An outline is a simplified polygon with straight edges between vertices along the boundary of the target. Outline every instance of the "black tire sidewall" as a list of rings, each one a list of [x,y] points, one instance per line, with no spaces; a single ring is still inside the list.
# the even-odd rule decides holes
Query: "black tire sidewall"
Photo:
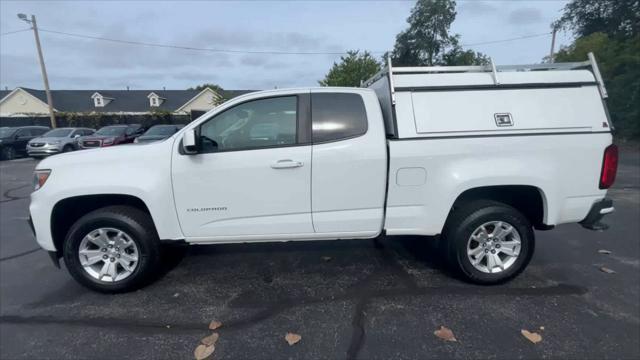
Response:
[[[62,150],[63,154],[65,152],[69,152],[73,151],[73,147],[70,145],[66,145],[64,146],[63,146]]]
[[[14,147],[9,146],[2,148],[2,159],[7,160],[13,160],[15,157],[15,149],[12,148]]]
[[[502,283],[511,279],[523,271],[530,261],[534,252],[535,244],[534,234],[531,226],[528,220],[516,210],[508,206],[503,206],[496,205],[478,209],[465,218],[453,231],[452,237],[454,241],[449,242],[453,246],[451,258],[455,261],[457,267],[463,274],[466,279],[481,284],[495,284]],[[470,236],[479,226],[490,221],[502,221],[514,226],[520,235],[521,243],[520,255],[514,263],[507,270],[494,274],[485,273],[475,268],[471,263],[467,255],[467,244]]]
[[[98,210],[88,214],[78,220],[71,228],[65,240],[63,253],[65,263],[71,275],[79,282],[85,286],[100,292],[123,292],[133,290],[145,284],[155,270],[159,259],[159,252],[158,243],[149,229],[145,229],[144,225],[131,218],[118,213]],[[99,228],[113,228],[121,230],[128,234],[138,247],[139,259],[135,271],[125,279],[114,283],[106,283],[93,278],[83,269],[78,256],[79,246],[83,238],[89,233]]]

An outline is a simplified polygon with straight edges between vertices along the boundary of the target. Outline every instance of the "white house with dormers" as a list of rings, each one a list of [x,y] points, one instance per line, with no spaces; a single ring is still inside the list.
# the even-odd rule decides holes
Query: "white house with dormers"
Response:
[[[209,88],[201,90],[51,90],[54,112],[77,113],[94,113],[142,115],[157,112],[166,112],[178,115],[188,115],[194,112],[205,112],[215,107],[225,99],[229,99],[253,91],[251,90],[238,90],[224,91],[220,94]],[[0,90],[0,117],[23,117],[48,116],[48,109],[45,91],[19,87],[13,90]]]

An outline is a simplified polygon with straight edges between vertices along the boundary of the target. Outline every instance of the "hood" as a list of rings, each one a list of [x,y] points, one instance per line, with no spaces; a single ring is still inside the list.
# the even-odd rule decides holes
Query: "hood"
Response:
[[[166,139],[167,138],[171,136],[172,135],[142,135],[137,138],[139,143],[140,142],[153,141]]]
[[[106,135],[91,135],[87,136],[84,136],[79,139],[83,141],[86,140],[96,140],[115,139],[116,139],[122,136]]]
[[[39,138],[34,138],[29,141],[29,143],[46,143],[61,142],[65,142],[69,140],[69,138],[65,137],[37,137]]]
[[[147,157],[153,157],[161,151],[168,160],[172,157],[168,154],[173,146],[173,142],[164,142],[160,143],[152,143],[148,146],[140,147],[130,144],[118,146],[93,148],[80,151],[67,152],[46,158],[38,163],[36,169],[51,169],[54,173],[57,169],[60,171],[84,171],[87,167],[104,169],[106,171],[113,168],[117,164],[124,167],[133,166],[139,162],[144,162]]]

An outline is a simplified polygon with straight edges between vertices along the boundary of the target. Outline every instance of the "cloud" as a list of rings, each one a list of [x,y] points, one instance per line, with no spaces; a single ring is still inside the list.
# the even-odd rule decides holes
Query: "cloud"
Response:
[[[524,8],[519,8],[510,12],[508,16],[508,21],[510,24],[517,25],[531,24],[538,23],[543,21],[543,17],[541,12],[539,8],[526,7],[522,7]]]
[[[484,1],[468,1],[459,5],[458,8],[459,12],[464,14],[479,15],[490,13],[497,12],[498,8],[492,4]]]

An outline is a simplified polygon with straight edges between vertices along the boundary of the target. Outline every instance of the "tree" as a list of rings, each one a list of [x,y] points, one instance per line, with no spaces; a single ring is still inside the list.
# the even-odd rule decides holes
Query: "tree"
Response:
[[[602,32],[598,32],[579,38],[572,44],[559,50],[555,57],[557,62],[585,61],[589,52],[593,52],[597,59],[609,96],[607,101],[613,123],[621,136],[635,138],[640,137],[640,36],[626,40],[615,39]]]
[[[222,96],[224,91],[223,88],[216,84],[210,83],[205,83],[195,87],[191,87],[187,89],[190,90],[194,90],[201,91],[205,89],[205,88],[209,88],[217,93]]]
[[[580,37],[587,36],[596,32],[601,32],[613,38],[632,38],[640,34],[640,2],[637,0],[573,0],[564,6],[564,13],[561,18],[555,25],[572,30],[576,36]]]
[[[449,34],[450,28],[456,17],[456,2],[452,0],[418,0],[407,20],[410,27],[397,35],[395,44],[392,54],[393,65],[404,66],[462,65],[484,64],[488,62],[488,58],[484,55],[470,50],[463,50],[459,43],[459,34]]]
[[[623,137],[640,137],[640,2],[636,0],[572,0],[565,6],[563,15],[559,21],[552,25],[572,30],[577,37],[573,44],[560,49],[554,58],[559,62],[568,61],[584,61],[587,57],[588,52],[593,52],[597,59],[609,96],[607,100],[609,111],[614,125]]]
[[[347,56],[342,56],[339,63],[334,63],[332,67],[323,79],[318,83],[323,86],[333,86],[356,87],[360,86],[361,82],[375,75],[381,68],[381,64],[366,51],[361,53],[357,50],[352,50],[347,52]]]

